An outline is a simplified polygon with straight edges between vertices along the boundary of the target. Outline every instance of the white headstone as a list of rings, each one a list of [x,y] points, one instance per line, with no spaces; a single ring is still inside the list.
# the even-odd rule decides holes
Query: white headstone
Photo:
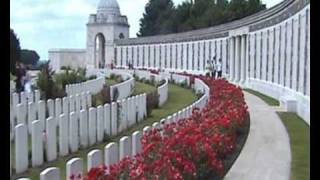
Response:
[[[35,99],[34,103],[35,102],[36,104],[39,100],[40,102],[40,91],[38,90],[36,90],[34,91],[35,95],[34,93]]]
[[[18,104],[16,109],[17,111],[17,124],[26,124],[26,120],[25,117],[26,117],[24,105],[20,103],[21,104]]]
[[[131,156],[131,144],[130,140],[128,136],[125,136],[121,138],[119,142],[119,160],[121,160],[125,157],[127,156]]]
[[[32,127],[32,122],[36,120],[36,108],[34,103],[33,102],[29,102],[28,105],[28,121],[29,133],[31,133],[32,129],[31,131]]]
[[[85,110],[81,110],[80,113],[80,145],[85,148],[86,147],[88,146],[88,122],[87,111]]]
[[[78,94],[76,94],[75,97],[75,110],[78,120],[79,118],[81,106],[81,96]]]
[[[55,117],[54,110],[54,101],[52,99],[48,99],[47,101],[47,105],[49,117]]]
[[[70,95],[72,96],[69,96],[69,112],[72,113],[70,112],[75,112],[75,100],[74,96]]]
[[[105,161],[105,165],[108,166],[112,165],[118,162],[119,160],[119,156],[118,145],[116,143],[112,142],[113,143],[110,143],[105,146],[105,151],[104,149],[105,153],[104,155]]]
[[[34,167],[39,166],[43,164],[43,134],[41,122],[37,120],[38,121],[33,121],[31,126],[32,128],[31,138],[32,146],[32,167]]]
[[[46,109],[45,102],[41,100],[38,102],[38,121],[39,119],[42,125],[42,129],[45,130],[46,116]]]
[[[132,156],[134,156],[141,151],[141,141],[142,133],[139,131],[135,131],[132,135]]]
[[[17,109],[16,111],[17,107],[17,106],[19,103],[19,97],[17,93],[13,93],[12,96],[12,106],[13,110],[12,108],[13,114],[13,115],[16,119],[17,115]]]
[[[154,122],[152,125],[152,127],[157,129],[160,128],[160,124],[158,122]]]
[[[91,93],[89,92],[87,92],[87,102],[86,100],[88,108],[92,107]]]
[[[89,144],[90,146],[96,143],[97,126],[96,117],[96,109],[94,108],[90,108],[89,111],[89,119],[88,123],[89,129]]]
[[[56,122],[54,118],[50,117],[47,119],[46,128],[46,137],[47,142],[46,143],[47,161],[52,161],[56,159],[57,157],[57,137]]]
[[[104,124],[105,134],[109,136],[111,135],[111,108],[109,104],[105,104],[104,107]]]
[[[63,112],[66,116],[68,120],[69,112],[69,98],[68,97],[64,97],[62,100],[62,108],[63,109],[62,112],[63,110],[62,114]]]
[[[65,114],[61,114],[59,117],[59,150],[60,156],[64,156],[68,155],[69,151],[69,122],[67,116]]]
[[[72,178],[70,177],[74,177],[74,179],[81,179],[83,177],[83,160],[80,158],[73,158],[67,162],[66,171],[66,176],[67,180],[70,179]],[[79,178],[80,176],[81,178]]]
[[[98,106],[97,109],[97,140],[98,142],[102,142],[104,137],[104,115],[103,112],[104,114],[103,110],[104,112],[103,106]]]
[[[60,98],[56,98],[55,101],[55,113],[56,123],[58,126],[58,120],[60,116],[62,113],[62,108],[61,99]]]
[[[60,180],[60,169],[55,167],[49,167],[51,168],[47,168],[40,173],[40,180]]]
[[[15,159],[16,173],[18,174],[23,172],[27,170],[28,168],[28,135],[27,128],[26,124],[18,124],[15,128]]]
[[[143,128],[143,132],[144,134],[150,131],[151,129],[151,127],[150,126],[146,126]]]
[[[102,154],[101,150],[99,150],[95,149],[95,150],[90,151],[87,156],[88,161],[87,164],[87,171],[89,172],[91,168],[93,168],[97,167],[102,164]]]
[[[87,109],[86,95],[86,93],[82,92],[81,95],[81,109]]]
[[[69,123],[69,143],[71,152],[75,152],[77,151],[79,147],[79,142],[78,129],[79,125],[78,127],[78,121],[76,117],[76,113],[75,112],[71,112],[70,114]]]
[[[118,124],[117,123],[117,105],[114,101],[111,105],[111,131],[112,135],[116,135],[117,133]]]

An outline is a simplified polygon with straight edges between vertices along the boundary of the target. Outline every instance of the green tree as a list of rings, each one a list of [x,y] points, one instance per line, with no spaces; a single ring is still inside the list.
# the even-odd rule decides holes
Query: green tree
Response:
[[[39,56],[37,52],[33,50],[30,50],[25,49],[21,50],[21,56],[20,58],[22,63],[26,64],[35,65],[36,65],[39,60],[40,57]]]
[[[158,34],[162,34],[169,33],[175,31],[176,27],[175,22],[173,17],[175,13],[174,12],[175,9],[172,0],[149,0],[145,8],[145,11],[143,15],[143,18],[140,19],[140,28],[139,32],[136,36],[149,36]]]
[[[21,51],[19,39],[18,40],[16,33],[15,35],[14,30],[10,29],[10,71],[14,76],[16,73],[16,68],[15,65],[17,64],[15,63],[20,61],[20,51]]]
[[[149,36],[154,35],[188,31],[208,27],[233,21],[255,13],[262,10],[266,9],[265,5],[261,3],[261,0],[190,0],[186,0],[175,8],[171,0],[149,0],[149,1],[145,8],[145,12],[140,20],[140,30],[137,36]]]

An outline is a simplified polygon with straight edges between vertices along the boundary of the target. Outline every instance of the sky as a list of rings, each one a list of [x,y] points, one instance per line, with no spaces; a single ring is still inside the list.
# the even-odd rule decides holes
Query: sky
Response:
[[[86,42],[86,24],[88,20],[89,14],[96,13],[96,8],[99,0],[10,0],[10,27],[15,31],[20,41],[20,45],[22,49],[29,49],[36,50],[40,56],[40,60],[47,60],[48,56],[48,50],[54,48],[85,48]],[[139,20],[144,12],[144,8],[148,0],[118,0],[120,8],[121,14],[128,17],[130,28],[130,37],[136,37],[136,34],[139,30]],[[261,1],[267,5],[267,8],[272,7],[283,0],[263,0]],[[175,5],[180,4],[183,0],[173,0]]]

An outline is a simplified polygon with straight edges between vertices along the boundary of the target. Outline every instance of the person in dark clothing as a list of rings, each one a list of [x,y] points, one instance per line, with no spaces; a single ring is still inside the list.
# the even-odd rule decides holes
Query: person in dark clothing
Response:
[[[218,74],[218,78],[221,78],[222,76],[222,62],[221,57],[218,62],[215,67],[216,67],[217,72]]]
[[[212,66],[213,68],[212,72],[212,76],[215,80],[216,74],[216,66],[215,68],[216,62],[216,58],[214,55],[212,62]]]

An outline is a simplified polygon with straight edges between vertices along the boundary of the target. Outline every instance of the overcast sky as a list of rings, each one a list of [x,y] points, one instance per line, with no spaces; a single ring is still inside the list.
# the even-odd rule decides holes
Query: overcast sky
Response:
[[[10,25],[14,30],[20,40],[21,49],[32,49],[37,51],[41,60],[46,60],[48,56],[48,49],[55,48],[85,48],[86,40],[86,25],[89,15],[96,12],[96,7],[99,1],[100,0],[10,0]],[[136,37],[136,34],[139,30],[139,19],[141,18],[144,11],[144,7],[148,0],[117,0],[120,6],[120,10],[122,14],[127,16],[130,26],[130,37]],[[268,8],[282,1],[283,0],[262,0],[262,2],[266,4]],[[186,0],[172,0],[176,5]]]

